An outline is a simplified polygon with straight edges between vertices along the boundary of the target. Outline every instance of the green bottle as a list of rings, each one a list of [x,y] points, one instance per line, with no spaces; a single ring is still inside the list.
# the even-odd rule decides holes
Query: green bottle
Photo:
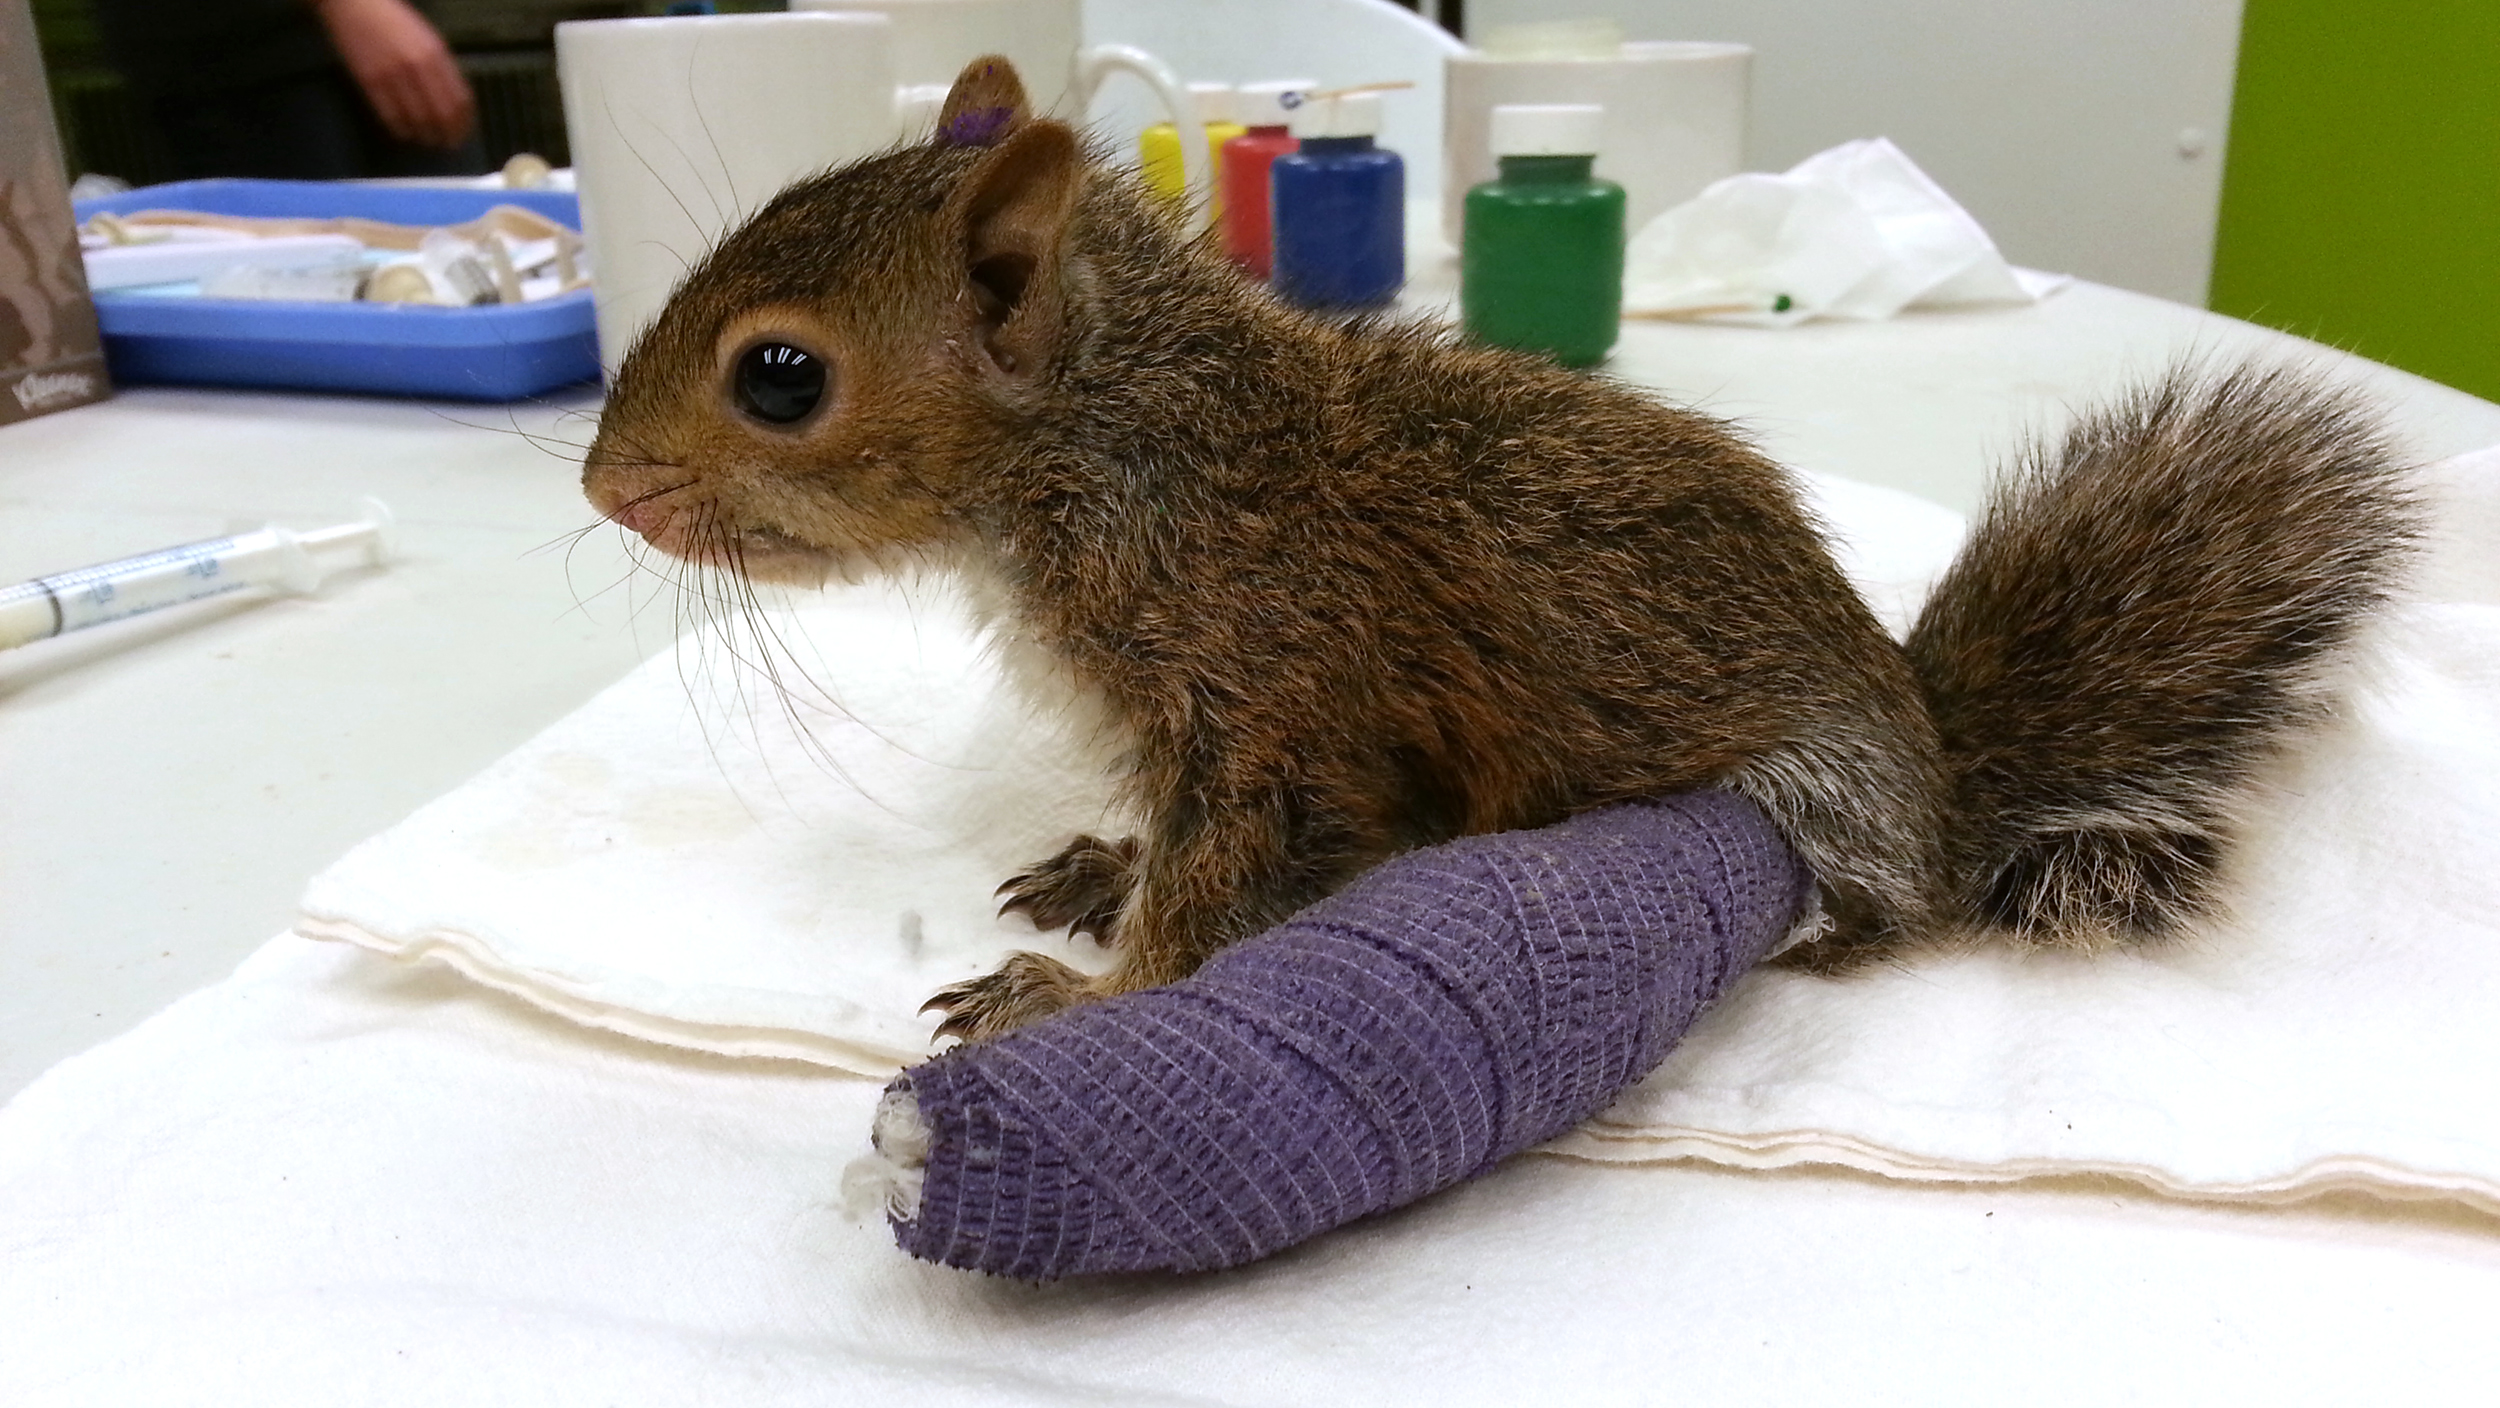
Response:
[[[1618,184],[1591,176],[1604,113],[1593,105],[1520,105],[1495,107],[1491,120],[1492,148],[1500,175],[1471,189],[1465,198],[1461,259],[1462,322],[1468,334],[1488,344],[1549,354],[1565,366],[1582,367],[1602,361],[1617,339],[1620,316],[1626,194]]]

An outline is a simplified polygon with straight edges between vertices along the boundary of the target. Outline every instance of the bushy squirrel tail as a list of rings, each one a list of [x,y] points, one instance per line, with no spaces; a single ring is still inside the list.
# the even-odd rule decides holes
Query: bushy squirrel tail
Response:
[[[2359,399],[2298,371],[2247,368],[2211,373],[2186,368],[2082,419],[2056,446],[2035,448],[1998,489],[1961,556],[1934,590],[1907,644],[1944,745],[1953,796],[1946,843],[1953,887],[1979,920],[2040,944],[2077,945],[2168,934],[2206,907],[2239,800],[2261,762],[2329,707],[2334,660],[2395,588],[2418,535],[2420,512],[2393,448]]]

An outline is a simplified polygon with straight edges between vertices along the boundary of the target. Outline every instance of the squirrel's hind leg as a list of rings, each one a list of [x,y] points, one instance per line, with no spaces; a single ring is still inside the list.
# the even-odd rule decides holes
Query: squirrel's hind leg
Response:
[[[1821,900],[1819,926],[1773,960],[1783,965],[1836,975],[1955,937],[1954,913],[1943,884],[1944,857],[1940,839],[1943,783],[1932,746],[1899,719],[1875,715],[1826,726],[1746,764],[1724,780],[1723,786],[1753,800],[1769,814],[1816,876]]]

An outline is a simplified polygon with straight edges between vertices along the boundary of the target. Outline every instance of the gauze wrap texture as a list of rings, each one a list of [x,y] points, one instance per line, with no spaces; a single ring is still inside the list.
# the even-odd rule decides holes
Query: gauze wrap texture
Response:
[[[1605,809],[1544,829],[1465,839],[1398,858],[1262,936],[1221,953],[1185,982],[1080,1007],[989,1043],[955,1048],[906,1073],[892,1087],[914,1095],[931,1140],[917,1212],[893,1221],[899,1245],[921,1259],[1035,1281],[1086,1273],[1214,1269],[1263,1257],[1329,1228],[1424,1197],[1577,1125],[1659,1064],[1695,1017],[1791,927],[1809,883],[1802,867],[1758,808],[1728,793],[1699,793]]]

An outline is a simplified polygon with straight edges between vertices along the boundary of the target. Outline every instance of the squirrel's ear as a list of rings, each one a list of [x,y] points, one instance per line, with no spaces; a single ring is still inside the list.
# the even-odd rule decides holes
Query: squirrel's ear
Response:
[[[1063,320],[1064,294],[1061,257],[1084,177],[1083,155],[1072,129],[1056,120],[1026,123],[988,153],[965,178],[954,197],[965,273],[978,313],[982,343],[994,365],[1013,377],[1036,373],[1055,351]]]
[[[1011,62],[1001,55],[985,55],[970,62],[959,74],[945,100],[936,129],[936,140],[942,145],[986,147],[997,145],[1030,120],[1031,112],[1026,91]]]

